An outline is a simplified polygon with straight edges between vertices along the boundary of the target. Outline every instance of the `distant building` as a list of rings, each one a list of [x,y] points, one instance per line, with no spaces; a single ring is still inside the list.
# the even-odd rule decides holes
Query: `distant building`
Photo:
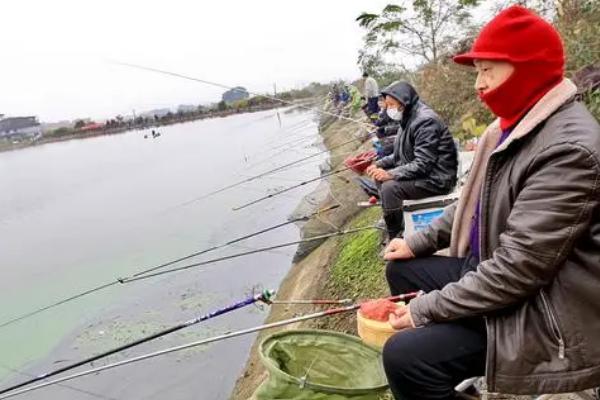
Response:
[[[232,103],[236,101],[243,100],[249,98],[249,93],[246,88],[242,87],[236,87],[229,90],[222,95],[222,100],[227,103]]]
[[[0,138],[16,138],[14,139],[23,138],[36,138],[42,135],[41,125],[35,116],[29,116],[27,117],[13,117],[0,119]]]

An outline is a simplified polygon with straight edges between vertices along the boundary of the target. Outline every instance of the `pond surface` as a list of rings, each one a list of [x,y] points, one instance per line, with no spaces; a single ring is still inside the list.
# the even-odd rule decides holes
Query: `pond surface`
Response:
[[[317,186],[317,182],[236,212],[231,208],[319,175],[319,164],[327,155],[200,200],[190,201],[214,190],[322,150],[313,113],[287,110],[269,111],[187,123],[159,128],[161,136],[152,140],[149,130],[49,144],[0,154],[0,324],[12,318],[83,291],[147,268],[285,221],[305,195]],[[251,296],[254,287],[277,288],[290,266],[295,247],[287,247],[103,290],[0,329],[0,387],[86,357]],[[18,397],[24,399],[74,399],[227,399],[248,355],[254,336],[247,336],[165,356],[72,381],[66,386],[55,386]],[[93,366],[230,331],[262,324],[267,311],[250,306],[96,363]],[[274,231],[196,258],[193,262],[299,239],[298,226],[290,225]]]

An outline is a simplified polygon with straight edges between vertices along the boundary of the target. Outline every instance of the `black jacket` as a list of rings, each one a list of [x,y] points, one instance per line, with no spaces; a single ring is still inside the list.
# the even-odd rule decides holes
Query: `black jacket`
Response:
[[[383,168],[393,175],[395,180],[416,180],[415,185],[436,191],[445,190],[449,191],[455,186],[457,179],[458,155],[455,143],[447,127],[436,113],[420,100],[414,88],[406,82],[395,82],[382,91],[382,94],[394,97],[405,106],[403,115],[395,142],[393,154],[383,158],[375,163],[378,167]]]
[[[379,139],[383,139],[389,137],[395,136],[400,128],[400,122],[392,120],[387,114],[385,110],[381,112],[379,117],[375,124],[378,127],[376,131],[376,135]]]

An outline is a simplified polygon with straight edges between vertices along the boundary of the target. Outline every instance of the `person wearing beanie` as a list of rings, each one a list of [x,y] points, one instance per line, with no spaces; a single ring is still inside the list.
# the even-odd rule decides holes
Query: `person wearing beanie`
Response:
[[[394,396],[399,399],[454,399],[454,387],[464,379],[483,375],[486,391],[516,394],[560,393],[578,391],[600,385],[600,161],[600,125],[582,104],[575,99],[576,87],[564,74],[565,59],[561,38],[553,26],[523,6],[512,6],[501,12],[482,29],[469,52],[454,57],[455,62],[476,68],[476,93],[497,118],[483,134],[468,178],[458,202],[450,207],[426,229],[402,239],[394,239],[386,250],[386,275],[392,294],[421,290],[427,292],[390,315],[390,323],[398,332],[389,339],[383,349],[384,367]],[[448,246],[450,257],[433,256],[435,252]]]

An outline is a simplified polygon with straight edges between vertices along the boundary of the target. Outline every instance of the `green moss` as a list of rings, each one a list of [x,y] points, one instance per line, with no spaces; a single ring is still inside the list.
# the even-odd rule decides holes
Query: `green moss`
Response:
[[[332,266],[329,285],[332,292],[342,297],[363,298],[371,298],[378,297],[387,292],[384,274],[384,261],[379,257],[381,234],[379,230],[366,230],[344,237],[340,242],[340,251]],[[362,212],[350,222],[348,228],[362,227],[375,224],[380,217],[381,211],[377,208],[371,208]]]
[[[384,271],[385,263],[379,255],[380,250],[381,234],[379,230],[369,230],[346,236],[339,242],[339,252],[331,268],[327,289],[328,295],[334,298],[352,298],[356,299],[377,298],[387,295],[388,291]],[[330,329],[352,334],[356,334],[356,323],[354,314],[346,314],[324,319],[317,327],[323,329]],[[357,215],[348,225],[345,229],[374,225],[381,217],[381,208],[374,207],[366,210]],[[392,400],[394,396],[388,391],[380,396],[379,400]]]

